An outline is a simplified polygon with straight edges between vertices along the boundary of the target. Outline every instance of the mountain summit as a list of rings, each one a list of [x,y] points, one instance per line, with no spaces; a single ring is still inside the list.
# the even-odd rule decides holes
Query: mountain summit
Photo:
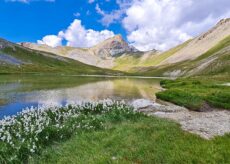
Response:
[[[41,51],[50,52],[58,55],[63,56],[74,59],[87,64],[105,68],[110,68],[114,66],[113,61],[115,56],[120,54],[129,53],[134,53],[139,51],[125,42],[121,35],[117,35],[113,37],[108,39],[90,48],[77,48],[73,47],[59,46],[54,48],[46,45],[42,45],[31,43],[20,43],[20,46],[21,45],[28,48]]]
[[[91,48],[95,53],[97,55],[98,55],[102,57],[107,56],[116,56],[114,55],[130,52],[137,52],[139,51],[135,48],[131,46],[126,42],[124,40],[121,35],[117,35],[113,37],[106,40]]]
[[[155,50],[147,52],[141,52],[131,46],[123,39],[121,35],[117,35],[111,38],[107,39],[100,43],[90,48],[80,48],[60,46],[55,48],[50,47],[46,45],[41,45],[29,43],[22,43],[23,46],[32,49],[49,52],[62,56],[63,56],[91,65],[99,67],[132,72],[150,70],[152,69],[157,70],[160,68],[164,68],[169,67],[173,65],[179,65],[179,63],[183,63],[195,60],[211,50],[212,49],[223,44],[224,50],[228,51],[229,42],[228,42],[230,34],[230,18],[220,20],[213,28],[212,28],[196,37],[185,42],[167,51],[163,52],[157,51]],[[221,57],[217,54],[216,58],[209,57],[207,60],[211,63],[216,59]],[[181,68],[175,71],[176,72],[184,73]],[[206,61],[203,61],[197,64],[199,65],[200,63],[208,65]]]

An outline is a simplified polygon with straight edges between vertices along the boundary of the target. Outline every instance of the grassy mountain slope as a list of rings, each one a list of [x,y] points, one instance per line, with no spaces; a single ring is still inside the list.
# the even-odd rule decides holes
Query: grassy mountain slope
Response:
[[[131,72],[137,67],[147,67],[159,65],[160,63],[180,50],[188,44],[191,40],[189,40],[165,52],[161,53],[156,51],[152,52],[141,53],[131,54],[125,54],[115,59],[115,66],[113,69],[117,70],[121,70]]]
[[[227,36],[230,35],[230,18],[220,20],[213,28],[208,30],[208,31],[169,50],[164,52],[154,51],[145,52],[141,52],[137,50],[124,41],[122,37],[118,35],[108,39],[90,48],[59,47],[50,47],[45,45],[41,45],[30,43],[21,43],[22,46],[32,49],[39,50],[46,52],[50,52],[58,55],[63,57],[67,57],[81,62],[87,64],[103,68],[109,68],[115,70],[125,71],[131,73],[137,73],[141,76],[141,73],[149,75],[162,75],[171,69],[174,69],[173,76],[184,75],[184,70],[187,71],[193,68],[189,65],[199,66],[199,62],[190,62],[197,59],[201,62],[201,66],[208,65],[208,63],[205,64],[204,58],[209,57],[204,54],[220,42]],[[207,53],[214,54],[213,50]],[[164,76],[168,76],[172,73],[168,72],[169,73]],[[207,59],[210,61],[207,61],[211,63],[211,60]],[[176,70],[173,68],[179,68]],[[192,75],[194,72],[190,72]],[[202,55],[203,59],[201,57]]]
[[[124,70],[130,72],[135,72],[141,70],[146,70],[150,69],[144,67],[149,67],[153,69],[153,74],[161,75],[167,70],[176,67],[180,68],[181,66],[190,67],[190,65],[199,66],[199,64],[204,64],[197,62],[208,57],[209,54],[213,54],[217,52],[216,50],[220,50],[221,46],[226,46],[228,38],[224,38],[230,34],[230,29],[228,28],[230,23],[230,19],[223,19],[215,26],[206,32],[198,36],[193,39],[189,40],[182,44],[162,53],[143,53],[138,55],[132,54],[125,54],[115,59],[115,65],[114,69],[119,70]],[[181,74],[184,72],[179,72],[175,72],[175,74]],[[218,45],[219,41],[223,44],[223,45]],[[190,62],[197,58],[196,62]],[[218,47],[214,46],[217,45]]]
[[[160,66],[145,67],[133,69],[133,73],[152,76],[184,76],[205,75],[218,75],[216,74],[230,75],[230,35],[229,35],[213,47],[203,54],[194,60],[188,60],[186,61],[173,64],[168,64]]]
[[[1,49],[0,50],[0,73],[54,73],[77,74],[116,74],[117,72],[106,69],[98,68],[94,66],[90,66],[74,60],[59,56],[55,55],[51,53],[44,52],[33,50],[28,49],[18,45],[8,42],[4,40],[0,40]]]
[[[221,20],[212,28],[191,40],[191,42],[186,46],[179,51],[177,52],[173,55],[169,57],[161,63],[161,65],[178,63],[184,61],[189,60],[193,60],[197,58],[203,54],[216,45],[227,36],[230,35],[230,18],[226,19],[223,19]]]

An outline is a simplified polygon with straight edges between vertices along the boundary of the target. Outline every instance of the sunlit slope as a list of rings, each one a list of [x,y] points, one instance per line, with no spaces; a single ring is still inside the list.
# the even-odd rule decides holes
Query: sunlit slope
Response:
[[[160,66],[156,67],[156,66],[145,68],[136,68],[135,73],[138,74],[156,76],[184,76],[205,75],[224,75],[229,76],[230,74],[230,35],[224,39],[217,44],[206,52],[197,58],[193,60],[188,60],[186,61],[173,64],[167,64]]]
[[[117,74],[115,73],[117,72],[106,69],[99,68],[94,66],[90,66],[86,64],[84,64],[78,61],[63,57],[55,55],[51,53],[44,52],[28,49],[18,45],[9,42],[5,40],[1,39],[0,42],[0,73],[38,73],[36,72],[45,73],[55,73],[78,74]]]
[[[222,19],[222,20],[218,22],[215,26],[206,32],[190,40],[186,41],[186,42],[167,51],[162,53],[158,52],[148,52],[137,55],[133,54],[125,54],[115,59],[115,64],[114,69],[119,70],[124,70],[130,72],[135,72],[136,69],[143,69],[143,67],[153,67],[158,66],[158,68],[164,68],[166,64],[167,65],[173,66],[174,64],[178,65],[187,61],[191,61],[201,56],[210,49],[216,45],[227,36],[230,35],[230,19]]]
[[[146,67],[159,65],[160,63],[180,50],[188,44],[191,40],[189,40],[169,50],[162,53],[158,51],[154,51],[139,53],[125,54],[116,58],[115,61],[115,67],[112,68],[116,70],[121,70],[131,72],[137,67]]]

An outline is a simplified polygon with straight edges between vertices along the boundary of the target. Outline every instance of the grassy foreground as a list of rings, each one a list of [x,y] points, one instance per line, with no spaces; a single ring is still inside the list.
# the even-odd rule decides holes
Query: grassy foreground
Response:
[[[162,163],[230,163],[230,152],[229,148],[230,144],[230,135],[226,135],[222,137],[218,137],[212,140],[205,140],[195,135],[190,134],[181,130],[178,124],[173,122],[153,117],[147,117],[140,114],[137,118],[132,117],[125,120],[120,120],[115,122],[107,121],[107,130],[91,131],[83,131],[74,136],[68,141],[56,144],[48,148],[39,156],[34,157],[30,159],[29,163],[157,163],[155,164]]]
[[[0,163],[230,163],[230,135],[228,134],[222,137],[217,137],[211,140],[205,140],[195,135],[182,131],[179,125],[174,122],[154,117],[149,117],[142,114],[134,112],[133,108],[121,103],[108,102],[102,103],[88,103],[78,106],[74,105],[70,106],[55,108],[33,109],[24,111],[16,117],[6,118],[0,122]]]
[[[229,82],[229,78],[225,78],[203,77],[197,77],[195,78],[183,78],[175,80],[165,80],[161,81],[161,85],[166,88],[168,89],[166,91],[160,92],[156,94],[157,97],[163,100],[169,101],[178,105],[184,106],[192,110],[202,111],[203,110],[208,110],[209,106],[217,108],[230,109],[230,87],[225,84]]]

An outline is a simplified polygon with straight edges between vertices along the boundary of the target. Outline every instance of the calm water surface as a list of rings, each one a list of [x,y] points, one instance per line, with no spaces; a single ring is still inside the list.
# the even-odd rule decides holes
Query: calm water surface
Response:
[[[124,100],[127,102],[131,101],[135,99],[143,98],[148,99],[155,101],[155,93],[160,91],[159,79],[139,79],[135,78],[99,77],[89,77],[67,76],[49,76],[29,75],[25,76],[7,75],[0,75],[0,119],[6,116],[13,115],[20,111],[24,108],[32,106],[51,105],[63,105],[76,102],[83,101],[96,101],[105,99],[109,98],[115,100]]]

